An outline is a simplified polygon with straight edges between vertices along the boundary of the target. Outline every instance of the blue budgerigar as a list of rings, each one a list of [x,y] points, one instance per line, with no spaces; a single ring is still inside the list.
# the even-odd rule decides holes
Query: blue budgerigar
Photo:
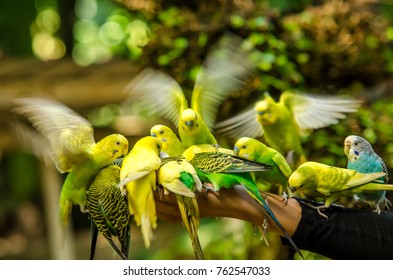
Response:
[[[388,183],[388,170],[382,158],[374,152],[372,145],[364,138],[356,135],[349,135],[344,142],[344,151],[347,156],[348,160],[347,168],[363,173],[381,172],[385,172],[386,176],[379,178],[382,183]],[[380,206],[383,202],[389,210],[390,201],[386,197],[386,191],[380,190],[378,191],[365,191],[354,195],[355,201],[368,203],[378,214],[381,212]]]

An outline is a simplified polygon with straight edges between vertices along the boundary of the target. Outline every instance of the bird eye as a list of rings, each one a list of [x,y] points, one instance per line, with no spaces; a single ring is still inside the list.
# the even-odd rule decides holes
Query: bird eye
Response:
[[[247,149],[245,148],[248,146],[244,145],[242,147],[243,149]]]
[[[120,145],[120,141],[118,141],[117,140],[116,145]]]
[[[160,134],[164,134],[164,131],[162,130],[161,129]]]

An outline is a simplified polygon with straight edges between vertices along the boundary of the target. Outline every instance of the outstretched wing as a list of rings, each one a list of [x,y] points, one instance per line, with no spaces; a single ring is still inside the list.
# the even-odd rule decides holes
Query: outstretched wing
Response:
[[[294,117],[300,128],[304,130],[309,129],[317,129],[338,123],[339,120],[345,118],[347,113],[356,112],[361,103],[359,100],[348,98],[334,96],[323,96],[297,93],[286,91],[280,95],[280,102],[284,103],[293,113]]]
[[[254,66],[249,57],[252,50],[245,50],[242,39],[232,34],[226,34],[214,45],[208,54],[196,78],[191,101],[191,108],[200,114],[211,131],[214,127],[215,120],[220,104],[230,95],[243,87],[246,81],[250,79],[254,73]]]
[[[132,105],[150,116],[158,116],[170,121],[177,126],[179,122],[181,112],[188,108],[188,103],[180,86],[171,76],[161,71],[150,68],[146,68],[139,74],[125,87],[125,91],[128,95],[127,99],[123,102],[123,108],[128,112]]]
[[[66,106],[56,101],[42,98],[20,98],[13,101],[17,105],[13,111],[27,118],[33,125],[49,142],[49,147],[51,156],[56,166],[60,172],[68,172],[73,165],[83,160],[91,155],[91,148],[95,143],[93,129],[90,123],[84,118]]]
[[[263,128],[261,124],[257,121],[256,117],[256,113],[253,106],[248,108],[247,108],[242,112],[226,120],[220,122],[216,124],[215,128],[215,132],[229,138],[233,139],[237,139],[241,137],[250,137],[255,138],[259,137],[263,135]]]

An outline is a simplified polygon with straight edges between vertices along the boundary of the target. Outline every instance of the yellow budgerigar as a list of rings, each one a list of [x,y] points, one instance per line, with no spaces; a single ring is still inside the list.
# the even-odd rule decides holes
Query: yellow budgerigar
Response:
[[[38,98],[21,98],[14,101],[17,106],[14,108],[14,112],[27,117],[40,134],[46,138],[48,145],[40,148],[49,150],[51,157],[59,172],[64,173],[68,173],[62,187],[59,202],[60,221],[64,227],[69,221],[73,204],[79,205],[82,212],[86,212],[86,192],[95,177],[101,169],[109,165],[116,159],[128,153],[128,141],[122,134],[114,134],[107,136],[96,143],[94,138],[93,129],[90,123],[84,118],[66,106],[56,101],[37,97]]]
[[[146,136],[137,141],[129,153],[124,157],[120,173],[120,183],[118,184],[123,194],[127,195],[129,210],[137,226],[140,226],[144,243],[146,248],[150,247],[151,241],[154,237],[153,231],[157,226],[157,219],[156,210],[153,192],[156,188],[156,171],[161,165],[161,160],[159,155],[162,147],[162,142],[158,139],[150,136]]]
[[[199,226],[199,209],[195,193],[197,191],[201,191],[202,187],[202,183],[199,178],[193,166],[182,156],[177,156],[175,157],[166,157],[162,158],[162,165],[157,172],[157,179],[159,184],[164,187],[165,192],[171,192],[175,194],[182,220],[185,227],[190,237],[196,259],[204,259],[202,248],[199,239],[197,231]]]
[[[161,71],[148,68],[144,70],[129,83],[125,90],[128,94],[128,98],[124,103],[125,110],[132,105],[142,109],[152,116],[159,116],[173,123],[178,129],[180,139],[186,148],[192,145],[201,144],[218,144],[212,133],[219,105],[231,94],[243,86],[253,73],[253,65],[248,58],[249,52],[242,49],[242,39],[233,35],[225,35],[210,51],[197,75],[191,98],[190,106],[178,82],[167,74]]]

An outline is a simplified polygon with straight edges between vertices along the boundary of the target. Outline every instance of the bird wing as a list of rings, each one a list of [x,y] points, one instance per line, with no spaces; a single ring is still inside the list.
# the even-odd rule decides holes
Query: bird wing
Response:
[[[146,68],[139,74],[126,86],[124,90],[128,95],[122,106],[125,112],[129,112],[131,108],[136,108],[140,114],[146,114],[151,117],[156,116],[162,117],[177,126],[179,122],[181,112],[189,107],[183,91],[177,81],[167,74],[161,71],[150,68]]]
[[[191,164],[195,166],[200,170],[204,172],[211,173],[238,173],[253,172],[269,170],[271,168],[264,164],[255,162],[241,158],[237,156],[229,154],[218,152],[202,152],[196,154],[191,161]]]
[[[243,39],[232,34],[226,34],[215,44],[209,52],[196,78],[191,101],[191,108],[200,114],[210,130],[213,130],[218,109],[222,102],[233,93],[241,88],[252,76],[254,72],[254,67],[249,58],[250,50],[246,50],[243,46]]]
[[[40,133],[49,141],[51,158],[60,172],[68,172],[76,164],[91,156],[91,149],[95,144],[93,129],[90,123],[84,118],[66,106],[56,101],[42,98],[21,98],[13,100],[16,105],[13,111],[27,118]]]
[[[282,155],[278,154],[275,154],[272,158],[273,161],[277,166],[283,175],[287,178],[292,174],[292,170],[288,163],[287,163],[285,159]]]
[[[385,176],[385,173],[383,172],[377,172],[369,173],[365,174],[357,172],[346,184],[347,189],[348,188],[357,187],[357,186],[371,182],[381,177]]]
[[[305,130],[310,129],[317,129],[338,123],[339,120],[346,117],[345,113],[356,112],[358,107],[360,106],[360,101],[350,98],[323,96],[308,94],[295,93],[288,91],[281,94],[279,102],[285,104],[292,112],[296,121],[301,129]]]
[[[18,120],[13,120],[10,125],[16,136],[23,147],[30,151],[34,155],[48,166],[54,166],[54,162],[52,159],[50,151],[47,148],[50,144],[47,138],[46,138],[36,130],[28,124]]]
[[[219,134],[221,134],[226,137],[233,139],[237,139],[242,136],[256,138],[263,135],[263,128],[261,124],[257,121],[254,106],[250,106],[240,113],[226,120],[220,122],[215,125],[215,131]]]

